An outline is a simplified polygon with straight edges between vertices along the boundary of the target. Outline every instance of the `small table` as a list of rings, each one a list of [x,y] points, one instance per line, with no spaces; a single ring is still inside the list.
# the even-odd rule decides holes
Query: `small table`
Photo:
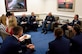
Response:
[[[39,27],[42,25],[43,19],[36,19],[37,22]],[[41,22],[41,23],[40,24],[40,22]]]

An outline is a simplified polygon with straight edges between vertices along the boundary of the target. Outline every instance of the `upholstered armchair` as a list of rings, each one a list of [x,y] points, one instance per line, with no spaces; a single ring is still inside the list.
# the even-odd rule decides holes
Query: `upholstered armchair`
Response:
[[[51,26],[51,30],[54,30],[55,27],[58,27],[59,21],[59,17],[57,16],[55,16],[55,20],[52,24]]]

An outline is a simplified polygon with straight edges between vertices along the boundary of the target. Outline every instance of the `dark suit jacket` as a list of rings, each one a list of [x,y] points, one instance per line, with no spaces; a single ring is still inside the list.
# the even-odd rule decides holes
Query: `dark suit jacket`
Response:
[[[68,30],[67,26],[70,25],[70,26],[74,26],[74,24],[76,21],[74,20],[70,23],[65,24],[61,27],[64,31],[65,33],[65,30]],[[77,20],[77,21],[76,25],[77,24],[81,25],[81,21]]]
[[[30,16],[29,21],[30,24],[33,24],[34,21],[36,21],[36,16]]]
[[[25,22],[29,23],[28,22],[28,17],[23,18],[25,17],[21,17],[20,20],[20,25],[22,21]]]
[[[71,39],[72,46],[71,47],[71,54],[82,54],[82,33],[78,34]]]
[[[55,21],[55,20],[54,16],[46,16],[45,22],[46,21],[51,21],[51,22]]]
[[[70,42],[69,40],[63,37],[62,37],[59,39],[57,38],[49,43],[49,54],[69,54]]]
[[[0,50],[0,54],[24,54],[25,50],[27,49],[25,45],[21,45],[19,41],[13,36],[8,36],[4,41],[2,45],[1,46]],[[29,51],[30,53],[30,50]]]
[[[74,20],[69,24],[72,26],[73,26],[76,21]],[[81,25],[81,23],[78,19],[77,21],[76,25],[77,24]]]

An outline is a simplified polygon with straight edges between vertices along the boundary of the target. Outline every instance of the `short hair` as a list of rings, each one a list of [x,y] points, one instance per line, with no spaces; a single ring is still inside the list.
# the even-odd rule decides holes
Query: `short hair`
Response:
[[[12,13],[8,12],[6,14],[7,17],[12,15]]]
[[[80,34],[81,30],[80,32],[80,28],[81,28],[79,24],[75,24],[73,27],[73,29],[77,32],[75,33]]]
[[[80,15],[76,14],[77,18],[79,18],[79,16]]]
[[[63,35],[63,31],[62,28],[57,28],[55,31],[55,35],[58,39],[59,38]]]
[[[13,33],[14,35],[18,35],[21,30],[22,30],[24,29],[20,26],[15,26],[13,29]]]

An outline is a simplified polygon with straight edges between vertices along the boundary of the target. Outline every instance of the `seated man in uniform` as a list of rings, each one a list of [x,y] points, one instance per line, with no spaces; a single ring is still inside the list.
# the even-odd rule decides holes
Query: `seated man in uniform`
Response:
[[[20,19],[20,26],[22,26],[24,31],[25,32],[29,30],[28,27],[29,29],[28,18],[24,13]]]
[[[35,12],[32,12],[30,17],[29,20],[30,26],[33,31],[37,31],[38,25],[36,21],[36,17],[34,13]]]
[[[42,29],[42,33],[45,33],[46,34],[48,30],[50,30],[52,22],[56,20],[55,19],[53,15],[51,14],[53,13],[49,13],[46,17],[44,23],[43,21]],[[46,26],[47,23],[48,26]]]

